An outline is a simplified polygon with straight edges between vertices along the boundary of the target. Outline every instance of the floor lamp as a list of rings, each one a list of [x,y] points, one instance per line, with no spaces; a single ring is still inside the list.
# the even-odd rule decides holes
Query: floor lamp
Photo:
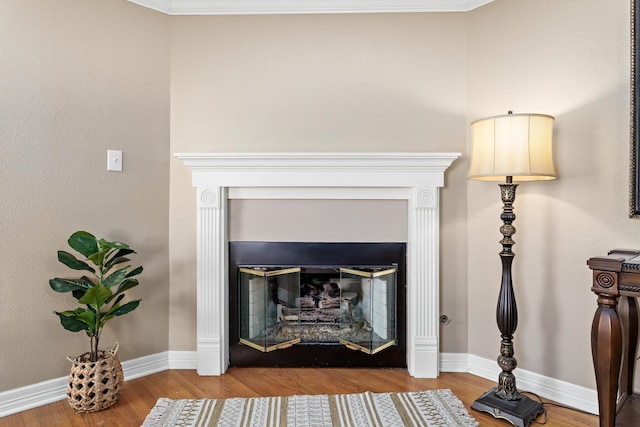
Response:
[[[497,418],[505,419],[517,427],[526,427],[543,411],[542,404],[518,392],[515,377],[512,372],[517,366],[513,348],[513,335],[517,326],[518,316],[511,271],[514,254],[511,247],[516,243],[511,239],[516,230],[512,224],[516,218],[513,209],[517,185],[514,181],[550,180],[556,177],[552,153],[553,116],[538,114],[514,114],[510,114],[480,119],[471,124],[473,149],[468,178],[472,180],[497,181],[505,181],[499,185],[504,209],[500,217],[504,224],[500,227],[502,251],[499,253],[502,264],[502,276],[496,314],[497,324],[501,334],[500,354],[497,360],[502,371],[498,379],[498,385],[485,393],[472,404],[473,409],[486,412]]]

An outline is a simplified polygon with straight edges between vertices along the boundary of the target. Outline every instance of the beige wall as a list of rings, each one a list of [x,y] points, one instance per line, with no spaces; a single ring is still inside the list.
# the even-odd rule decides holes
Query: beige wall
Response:
[[[229,200],[228,241],[330,242],[407,242],[408,220],[408,208],[406,200],[235,200]]]
[[[331,15],[197,17],[176,17],[171,19],[171,152],[281,151],[464,151],[466,130],[466,14],[350,14]],[[190,184],[190,172],[179,160],[173,159],[171,165],[171,350],[195,350],[196,332],[195,303],[195,193]],[[444,257],[442,307],[454,320],[443,333],[444,351],[466,352],[466,245],[465,240],[466,190],[464,161],[459,161],[449,172],[443,194],[443,223],[456,225],[444,227],[443,239]]]
[[[53,293],[48,284],[49,278],[74,274],[57,261],[56,250],[68,249],[66,240],[74,230],[84,229],[110,239],[127,241],[138,253],[133,262],[144,267],[140,286],[130,293],[143,301],[137,310],[108,324],[102,340],[105,347],[119,341],[122,361],[168,349],[168,192],[169,186],[168,17],[118,0],[93,1],[75,0],[40,1],[32,0],[4,0],[0,6],[0,191],[0,281],[0,392],[69,374],[70,363],[65,358],[88,351],[89,340],[84,334],[65,331],[52,311],[76,308],[71,295]],[[124,151],[124,172],[106,172],[106,149],[119,149]]]
[[[469,30],[469,120],[507,112],[541,112],[556,116],[555,139],[556,163],[559,175],[557,181],[521,184],[518,188],[514,280],[520,317],[515,343],[516,356],[521,368],[579,385],[595,388],[590,349],[590,328],[597,301],[590,290],[591,275],[585,260],[617,247],[637,248],[640,222],[628,218],[629,89],[629,1],[570,0],[554,2],[499,0],[472,13]],[[499,338],[495,324],[494,313],[500,279],[498,232],[501,205],[496,183],[468,182],[469,266],[468,270],[469,306],[469,353],[488,358],[498,356]]]

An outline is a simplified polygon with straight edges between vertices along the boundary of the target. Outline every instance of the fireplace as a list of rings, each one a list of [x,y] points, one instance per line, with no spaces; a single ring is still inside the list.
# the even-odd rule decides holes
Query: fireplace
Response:
[[[406,281],[406,341],[405,345],[407,369],[412,376],[434,378],[439,374],[439,187],[443,187],[445,171],[461,153],[183,153],[175,155],[192,171],[192,184],[196,188],[197,220],[197,362],[199,375],[222,375],[229,366],[229,280],[227,228],[227,200],[232,199],[341,199],[406,200],[408,204],[407,276]]]
[[[240,242],[229,242],[229,305],[230,366],[317,367],[406,367],[406,299],[405,294],[406,268],[406,244],[395,242]]]

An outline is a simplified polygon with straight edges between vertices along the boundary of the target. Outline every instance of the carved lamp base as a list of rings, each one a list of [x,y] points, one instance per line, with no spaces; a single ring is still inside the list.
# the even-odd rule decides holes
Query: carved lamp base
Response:
[[[488,413],[495,418],[503,419],[518,427],[527,427],[530,423],[536,419],[538,415],[544,412],[544,410],[541,403],[533,400],[523,394],[519,400],[508,400],[502,399],[494,394],[494,389],[491,389],[480,397],[472,404],[471,408],[475,410]]]

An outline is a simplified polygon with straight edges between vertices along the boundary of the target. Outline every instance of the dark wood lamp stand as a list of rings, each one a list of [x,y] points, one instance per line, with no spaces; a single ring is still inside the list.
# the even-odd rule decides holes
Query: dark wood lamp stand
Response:
[[[503,236],[501,240],[502,250],[499,255],[502,263],[502,278],[496,314],[497,324],[501,334],[501,342],[500,355],[497,360],[499,366],[502,370],[498,379],[498,385],[485,393],[472,404],[472,409],[489,413],[496,418],[504,419],[519,427],[525,427],[539,415],[544,412],[542,404],[518,392],[516,385],[516,379],[512,372],[517,367],[517,361],[514,356],[513,341],[513,335],[516,329],[518,320],[517,306],[512,283],[512,263],[515,255],[511,249],[515,243],[511,237],[516,231],[512,224],[516,217],[513,211],[513,204],[518,184],[513,184],[511,176],[507,176],[505,184],[499,184],[503,206],[503,211],[500,217],[504,224],[499,229]]]

